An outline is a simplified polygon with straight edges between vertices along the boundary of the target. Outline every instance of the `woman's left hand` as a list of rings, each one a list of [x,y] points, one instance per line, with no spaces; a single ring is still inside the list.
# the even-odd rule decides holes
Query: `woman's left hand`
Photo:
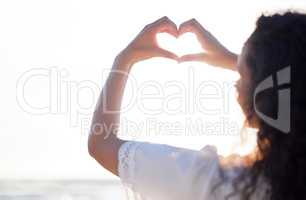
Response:
[[[136,37],[118,56],[125,59],[124,60],[132,65],[133,64],[140,61],[155,57],[162,57],[171,59],[178,60],[178,56],[171,52],[164,49],[160,48],[157,42],[156,35],[159,33],[165,32],[174,36],[174,37],[178,37],[178,31],[176,25],[167,17],[163,17],[158,20],[150,24],[146,25],[140,33]]]

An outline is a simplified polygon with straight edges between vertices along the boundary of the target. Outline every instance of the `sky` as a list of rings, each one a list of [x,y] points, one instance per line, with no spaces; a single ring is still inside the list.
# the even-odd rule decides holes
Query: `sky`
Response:
[[[177,25],[191,18],[195,18],[227,47],[234,52],[239,54],[244,42],[252,31],[257,17],[262,13],[272,13],[280,9],[305,9],[306,3],[301,0],[247,1],[207,1],[203,0],[171,1],[158,0],[147,1],[49,0],[12,0],[0,2],[0,65],[2,70],[0,81],[0,86],[2,93],[0,123],[0,179],[115,179],[112,175],[100,167],[87,153],[87,137],[90,120],[98,96],[115,56],[131,41],[144,26],[165,15],[174,21]],[[220,154],[227,155],[235,151],[242,153],[250,151],[252,144],[247,145],[243,150],[236,150],[240,143],[240,129],[243,123],[243,116],[235,98],[236,94],[231,85],[240,77],[236,73],[197,63],[189,63],[179,64],[167,59],[156,58],[134,65],[126,90],[123,104],[121,138],[162,143],[194,149],[199,149],[208,144],[216,145]],[[157,35],[160,46],[181,55],[187,53],[202,51],[194,36],[190,32],[177,40],[165,34]],[[205,129],[195,129],[197,122],[204,124]],[[249,139],[254,141],[254,133]]]

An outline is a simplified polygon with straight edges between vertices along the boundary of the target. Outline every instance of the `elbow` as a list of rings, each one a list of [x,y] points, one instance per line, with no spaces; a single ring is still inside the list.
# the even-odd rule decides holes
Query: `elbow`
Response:
[[[91,157],[95,158],[97,154],[97,145],[95,141],[94,141],[92,137],[93,137],[90,133],[90,135],[88,139],[88,153]]]
[[[91,157],[100,162],[104,161],[108,156],[108,154],[112,149],[112,141],[110,140],[106,140],[98,135],[91,133],[88,139],[88,153]]]

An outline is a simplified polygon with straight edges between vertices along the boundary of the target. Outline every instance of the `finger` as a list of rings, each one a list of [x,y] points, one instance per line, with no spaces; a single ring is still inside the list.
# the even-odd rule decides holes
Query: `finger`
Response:
[[[162,23],[156,28],[156,32],[159,33],[167,33],[175,37],[178,37],[179,34],[178,33],[177,27],[175,23],[171,21],[169,21],[167,22]]]
[[[152,24],[152,29],[157,33],[161,33],[163,32],[168,33],[176,37],[178,36],[178,30],[176,24],[167,17],[163,17]]]
[[[169,17],[165,16],[161,18],[160,18],[157,20],[151,23],[146,25],[143,30],[148,30],[152,29],[155,25],[163,21],[167,20],[167,18]]]
[[[178,62],[188,62],[192,61],[201,62],[205,62],[206,54],[204,53],[199,53],[197,54],[189,54],[182,56],[178,58]]]
[[[179,27],[179,33],[182,34],[186,33],[187,32],[191,32],[195,30],[195,28],[196,30],[198,26],[195,24],[199,23],[194,19],[190,19],[190,20],[183,22]]]
[[[147,25],[146,27],[151,29],[152,28],[156,26],[156,25],[168,20],[170,19],[166,16],[163,16],[165,17],[160,18],[157,20]]]
[[[171,59],[178,60],[179,58],[177,55],[171,52],[161,48],[156,48],[158,49],[155,49],[153,53],[155,56],[156,57],[162,57]]]
[[[157,24],[161,22],[169,20],[170,19],[166,16],[164,16],[160,18],[152,23],[151,22],[152,25]]]
[[[191,19],[181,24],[178,30],[180,36],[181,35],[185,33],[190,32],[194,33],[197,37],[200,37],[208,33],[208,31],[195,19]]]

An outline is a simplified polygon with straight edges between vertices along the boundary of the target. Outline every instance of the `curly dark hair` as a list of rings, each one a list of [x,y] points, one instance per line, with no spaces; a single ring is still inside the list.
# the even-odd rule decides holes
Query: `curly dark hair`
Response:
[[[269,185],[265,195],[265,199],[276,200],[289,200],[306,199],[306,94],[305,90],[306,82],[306,15],[298,12],[287,11],[281,14],[276,14],[268,16],[263,15],[258,19],[255,30],[246,42],[244,47],[246,67],[248,71],[248,75],[241,74],[241,88],[237,90],[242,99],[241,106],[246,116],[246,120],[249,125],[258,129],[257,136],[257,143],[256,158],[250,167],[245,169],[234,181],[234,185],[236,189],[234,193],[241,195],[241,199],[250,199],[255,192],[262,179]],[[289,133],[285,133],[278,129],[269,125],[255,112],[255,107],[266,115],[276,118],[278,115],[278,103],[279,105],[278,93],[282,88],[274,87],[269,89],[257,96],[254,101],[253,96],[255,89],[262,81],[272,74],[274,83],[277,81],[276,73],[290,65],[291,79],[290,84],[284,86],[290,89],[290,128]],[[242,182],[247,183],[240,187],[239,186]]]

